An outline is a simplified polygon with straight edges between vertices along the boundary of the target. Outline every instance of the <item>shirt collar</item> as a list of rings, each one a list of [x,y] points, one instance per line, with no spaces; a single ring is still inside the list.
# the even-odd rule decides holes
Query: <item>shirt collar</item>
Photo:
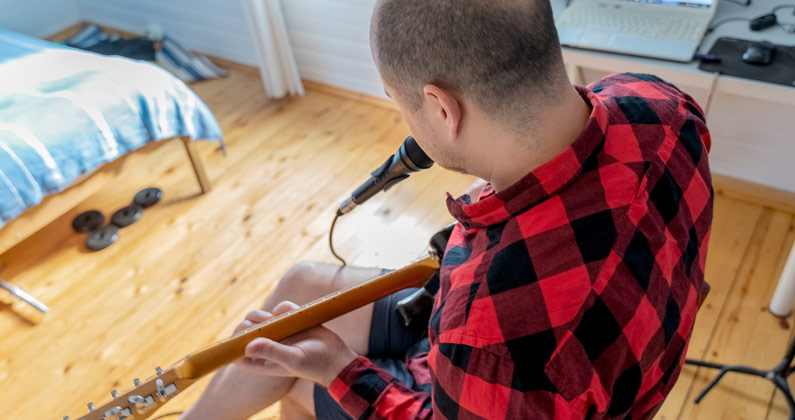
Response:
[[[607,109],[594,92],[584,87],[576,86],[578,93],[592,105],[592,112],[583,130],[576,140],[560,154],[530,172],[518,181],[499,193],[491,192],[481,197],[479,201],[473,203],[467,194],[455,200],[448,192],[447,205],[450,213],[466,228],[480,228],[500,223],[525,211],[559,192],[571,183],[581,172],[585,161],[603,141],[608,122]]]

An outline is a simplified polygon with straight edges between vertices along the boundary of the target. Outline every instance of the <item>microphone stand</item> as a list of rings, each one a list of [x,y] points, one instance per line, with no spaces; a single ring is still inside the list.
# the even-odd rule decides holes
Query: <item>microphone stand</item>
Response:
[[[786,353],[783,359],[774,367],[768,370],[761,370],[746,366],[740,365],[728,365],[688,359],[685,360],[685,364],[714,369],[719,369],[719,373],[698,395],[694,400],[697,405],[717,384],[728,372],[734,372],[762,377],[772,382],[783,394],[790,409],[790,413],[789,420],[795,420],[795,401],[787,381],[788,377],[795,371],[795,366],[793,366],[793,359],[795,359],[795,336],[790,342]]]

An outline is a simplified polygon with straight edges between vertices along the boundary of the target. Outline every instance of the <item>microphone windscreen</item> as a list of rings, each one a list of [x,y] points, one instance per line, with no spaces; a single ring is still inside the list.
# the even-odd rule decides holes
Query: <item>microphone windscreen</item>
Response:
[[[416,142],[413,136],[408,136],[404,143],[404,149],[408,158],[414,165],[420,169],[429,169],[434,163]]]

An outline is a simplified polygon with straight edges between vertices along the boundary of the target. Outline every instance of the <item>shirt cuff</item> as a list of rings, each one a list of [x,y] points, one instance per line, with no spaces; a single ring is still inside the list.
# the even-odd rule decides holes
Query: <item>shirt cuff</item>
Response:
[[[329,394],[338,402],[347,394],[350,388],[356,381],[372,364],[365,356],[359,356],[355,359],[344,368],[331,384],[328,389]]]

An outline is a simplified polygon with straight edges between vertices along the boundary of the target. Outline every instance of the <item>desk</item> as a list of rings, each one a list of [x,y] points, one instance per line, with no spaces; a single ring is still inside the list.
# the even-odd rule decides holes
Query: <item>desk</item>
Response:
[[[698,69],[698,62],[683,63],[611,53],[564,47],[563,55],[571,80],[578,84],[586,84],[607,74],[618,72],[637,72],[654,74],[674,84],[692,96],[704,108],[713,142],[709,157],[712,173],[795,193],[795,94],[795,88],[728,76],[708,73]],[[753,40],[765,40],[784,45],[795,45],[795,35],[786,33],[777,26],[758,32],[751,32],[747,22],[736,21],[724,23],[704,39],[698,52],[707,52],[719,37],[730,37]],[[793,248],[771,303],[771,312],[782,317],[789,313],[795,296],[795,250]],[[713,22],[731,17],[755,17],[768,13],[776,6],[782,4],[795,4],[795,0],[753,0],[748,8],[725,0],[719,2]],[[782,23],[795,22],[793,8],[778,10],[777,16]],[[565,9],[565,0],[550,0],[556,17]]]
[[[792,168],[792,159],[795,155],[795,88],[727,76],[720,76],[699,70],[697,62],[683,63],[611,53],[564,47],[563,55],[573,83],[585,84],[613,72],[637,72],[654,74],[676,85],[691,95],[705,110],[713,137],[713,147],[710,154],[711,168],[715,173],[795,193],[795,172]],[[768,40],[777,44],[795,45],[795,35],[786,33],[776,26],[757,33],[750,31],[747,22],[728,22],[706,37],[699,52],[707,52],[717,38],[726,36],[754,40]],[[726,1],[719,2],[714,21],[735,16],[755,17],[769,12],[777,5],[787,3],[787,0],[753,0],[751,6],[745,7]],[[795,22],[791,8],[778,11],[780,21]],[[565,0],[552,0],[553,10],[556,16],[565,9]]]

